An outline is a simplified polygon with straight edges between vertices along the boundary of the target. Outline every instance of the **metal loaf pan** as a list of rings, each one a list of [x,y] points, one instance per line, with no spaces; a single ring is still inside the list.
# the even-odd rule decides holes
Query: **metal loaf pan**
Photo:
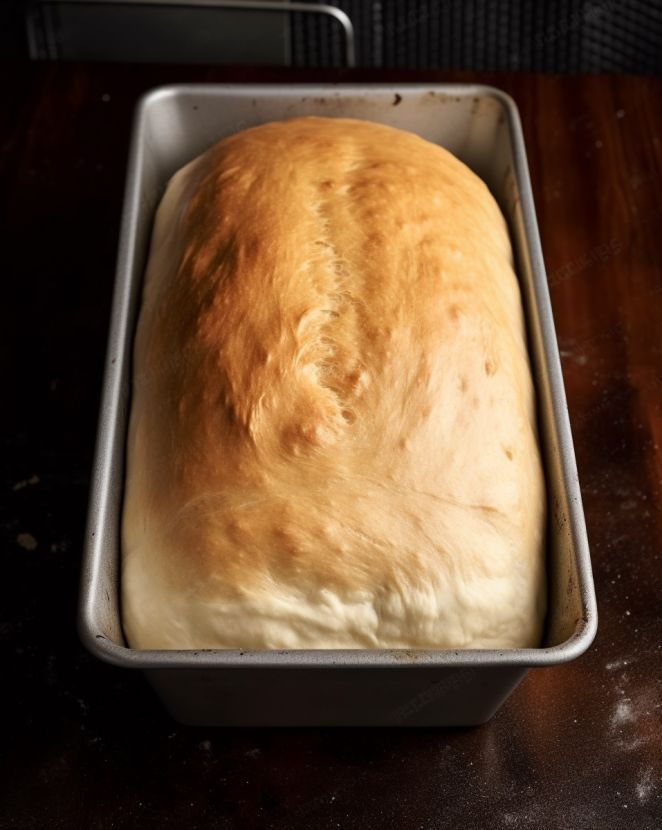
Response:
[[[564,663],[584,653],[596,633],[597,615],[587,539],[559,357],[519,117],[512,99],[494,88],[469,85],[400,86],[307,86],[189,85],[160,88],[147,94],[138,104],[131,148],[82,575],[79,628],[84,643],[95,656],[118,666],[143,670],[172,715],[181,722],[210,725],[474,725],[489,719],[530,668]],[[224,136],[262,122],[305,114],[364,118],[411,130],[451,150],[488,183],[509,221],[525,309],[549,498],[547,559],[549,607],[543,646],[535,649],[450,651],[446,650],[158,651],[136,651],[125,646],[120,619],[120,526],[130,385],[131,351],[153,215],[168,179],[177,169]]]

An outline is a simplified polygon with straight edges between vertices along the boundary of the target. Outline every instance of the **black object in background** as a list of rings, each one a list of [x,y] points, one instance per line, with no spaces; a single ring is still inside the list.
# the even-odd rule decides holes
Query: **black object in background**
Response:
[[[656,0],[366,0],[328,0],[348,14],[356,30],[357,66],[561,72],[602,72],[654,74],[662,73],[662,2]],[[37,57],[194,63],[277,63],[305,67],[345,65],[343,34],[337,22],[318,15],[291,14],[287,17],[272,13],[142,6],[74,6],[63,0],[52,0],[48,4],[36,3]],[[0,54],[26,54],[26,40],[21,18],[29,4],[26,0],[0,5]]]

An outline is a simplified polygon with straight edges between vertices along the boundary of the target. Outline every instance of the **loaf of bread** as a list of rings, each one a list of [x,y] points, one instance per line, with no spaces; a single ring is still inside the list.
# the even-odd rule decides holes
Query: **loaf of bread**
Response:
[[[486,185],[451,153],[408,132],[357,120],[308,117],[266,124],[229,136],[178,172],[171,180],[156,215],[135,343],[123,526],[122,577],[123,624],[130,647],[141,649],[504,648],[538,646],[545,607],[544,542],[545,494],[521,301],[506,223]]]

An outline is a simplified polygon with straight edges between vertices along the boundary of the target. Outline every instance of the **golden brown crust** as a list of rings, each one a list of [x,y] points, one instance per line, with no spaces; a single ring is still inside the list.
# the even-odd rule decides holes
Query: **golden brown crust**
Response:
[[[133,647],[449,647],[533,645],[539,636],[543,609],[542,540],[544,497],[520,300],[505,222],[485,185],[452,155],[414,135],[372,123],[341,119],[304,118],[260,126],[227,138],[175,176],[158,211],[136,343],[124,526],[124,624]]]

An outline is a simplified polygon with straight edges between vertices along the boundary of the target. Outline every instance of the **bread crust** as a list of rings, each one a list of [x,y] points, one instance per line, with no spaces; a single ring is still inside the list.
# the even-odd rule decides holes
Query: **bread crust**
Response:
[[[536,433],[535,407],[520,297],[506,223],[485,184],[449,152],[414,135],[379,124],[346,119],[300,118],[257,126],[225,139],[173,176],[157,212],[135,344],[122,537],[122,610],[125,633],[132,648],[506,648],[538,645],[545,608],[544,559],[545,489]]]

